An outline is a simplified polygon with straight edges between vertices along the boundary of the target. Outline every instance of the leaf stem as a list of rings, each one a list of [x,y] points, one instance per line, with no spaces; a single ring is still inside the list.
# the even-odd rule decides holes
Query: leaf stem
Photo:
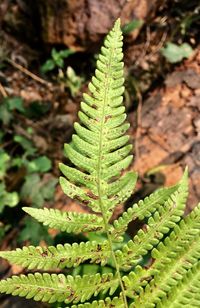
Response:
[[[128,308],[127,298],[126,298],[124,286],[122,281],[122,277],[121,277],[119,265],[118,265],[114,250],[113,249],[112,245],[112,241],[108,228],[107,220],[104,212],[103,209],[101,197],[101,189],[100,180],[98,183],[99,199],[99,203],[101,210],[104,223],[106,233],[109,244],[110,249],[113,260],[115,265],[116,271],[118,278],[120,286],[122,291],[122,295],[124,303],[124,307],[127,308]]]
[[[118,266],[117,260],[115,255],[115,251],[114,253],[112,245],[112,240],[109,233],[107,229],[107,224],[105,224],[105,227],[108,240],[111,252],[112,257],[115,265],[118,278],[122,292],[122,295],[124,303],[125,308],[128,308],[127,298],[126,298],[124,286],[122,281],[122,277],[121,277],[119,265]]]

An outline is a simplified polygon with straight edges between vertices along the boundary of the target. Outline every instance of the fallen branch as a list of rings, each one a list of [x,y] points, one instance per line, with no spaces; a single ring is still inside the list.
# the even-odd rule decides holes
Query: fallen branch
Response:
[[[30,71],[19,64],[10,59],[6,59],[6,61],[14,67],[16,68],[36,81],[47,86],[49,86],[52,84],[48,82],[34,74],[35,73],[30,72]]]
[[[8,97],[8,96],[5,89],[1,83],[0,84],[0,91],[2,95],[4,98]]]

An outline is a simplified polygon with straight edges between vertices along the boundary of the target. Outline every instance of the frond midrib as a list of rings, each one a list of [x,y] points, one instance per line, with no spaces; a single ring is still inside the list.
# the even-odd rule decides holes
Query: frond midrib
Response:
[[[112,46],[111,51],[109,55],[108,66],[108,71],[106,75],[105,82],[105,89],[103,101],[102,111],[102,115],[100,124],[99,141],[98,161],[97,166],[97,188],[99,199],[99,205],[102,215],[109,244],[111,252],[112,257],[116,268],[116,272],[118,277],[120,286],[122,291],[125,308],[126,307],[128,308],[125,292],[119,268],[112,245],[112,240],[109,232],[109,228],[107,220],[106,214],[104,211],[102,200],[101,178],[102,164],[102,148],[104,132],[105,114],[105,110],[107,102],[109,98],[108,96],[109,90],[109,78],[110,76],[109,71],[111,74],[111,62],[114,52],[114,50],[117,48]]]

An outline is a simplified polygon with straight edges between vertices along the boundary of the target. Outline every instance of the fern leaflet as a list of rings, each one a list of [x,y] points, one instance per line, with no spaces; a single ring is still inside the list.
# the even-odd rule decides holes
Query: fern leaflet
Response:
[[[19,249],[19,247],[16,251],[6,252],[0,252],[0,256],[8,260],[12,263],[20,265],[29,269],[33,269],[35,268],[47,270],[52,269],[69,267],[77,266],[87,260],[89,260],[94,263],[100,263],[104,266],[106,264],[111,252],[110,253],[108,241],[104,241],[103,243],[99,244],[94,241],[92,242],[82,242],[79,244],[75,243],[71,245],[69,244],[62,245],[60,244],[55,247],[54,246],[44,247],[35,247],[31,246],[27,247],[23,247],[23,249]]]
[[[111,274],[103,274],[101,277],[100,274],[92,275],[86,275],[82,277],[78,276],[75,277],[71,276],[66,276],[62,274],[51,274],[43,273],[45,274],[36,273],[32,274],[16,276],[0,282],[0,288],[1,292],[5,292],[6,294],[10,294],[22,296],[28,298],[32,298],[36,301],[42,301],[52,303],[57,301],[60,302],[71,303],[72,301],[75,303],[79,302],[83,302],[91,298],[92,294],[97,295],[101,291],[105,293],[110,289],[109,294],[112,295],[118,287],[119,283],[117,278]]]
[[[93,214],[89,214],[72,212],[63,212],[59,210],[55,209],[48,209],[46,208],[42,209],[30,208],[24,207],[23,210],[30,215],[45,225],[58,230],[63,231],[70,233],[72,232],[76,234],[82,232],[105,232],[104,224],[102,217]]]

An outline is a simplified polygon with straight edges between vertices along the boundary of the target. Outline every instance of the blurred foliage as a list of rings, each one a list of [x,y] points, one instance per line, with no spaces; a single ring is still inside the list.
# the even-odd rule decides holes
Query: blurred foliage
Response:
[[[48,233],[47,228],[41,225],[41,224],[34,220],[28,217],[26,217],[24,222],[24,226],[23,230],[20,233],[18,237],[18,241],[21,245],[25,241],[29,241],[32,245],[37,246],[39,245],[41,241],[45,241],[48,245],[53,245],[53,240],[49,234]]]
[[[71,55],[75,52],[69,49],[68,49],[57,51],[54,47],[51,52],[51,58],[46,60],[46,61],[41,67],[41,72],[43,73],[47,73],[52,71],[57,68],[58,69],[58,73],[55,79],[60,84],[63,89],[67,88],[73,98],[78,94],[83,83],[85,81],[83,77],[78,76],[75,71],[71,66],[67,66],[67,68],[65,68],[65,62],[64,60],[68,58]]]
[[[186,35],[189,30],[190,32],[190,28],[194,25],[193,24],[196,22],[200,20],[200,13],[199,15],[200,7],[198,11],[196,8],[193,13],[189,13],[184,17],[183,18],[180,24],[181,33],[182,35]]]
[[[19,201],[19,197],[17,192],[8,192],[6,189],[5,179],[7,170],[9,167],[10,162],[11,158],[4,150],[0,150],[0,215],[3,211],[5,206],[13,207],[17,205]]]
[[[70,66],[68,66],[65,73],[61,69],[59,70],[58,79],[60,83],[61,84],[65,87],[69,89],[71,96],[74,97],[79,93],[80,89],[83,84],[84,80],[85,79],[77,75],[73,68]]]
[[[6,191],[6,187],[4,183],[0,183],[0,213],[2,213],[5,206],[14,207],[18,204],[19,200],[19,198],[17,192],[8,192]]]
[[[128,34],[133,31],[140,28],[143,24],[144,23],[143,20],[137,19],[133,19],[133,20],[123,26],[122,29],[123,34]]]
[[[4,98],[0,106],[0,121],[2,121],[4,125],[9,125],[10,121],[13,119],[14,115],[12,112],[13,111],[18,111],[23,114],[25,112],[25,108],[23,107],[23,103],[21,98],[20,97],[6,98],[8,97]]]
[[[17,122],[18,116],[26,117],[31,115],[34,116],[34,113],[31,114],[32,103],[27,109],[24,106],[23,100],[19,97],[5,97],[0,104],[0,125],[1,129],[0,134],[0,141],[1,145],[0,152],[0,232],[0,241],[8,229],[7,227],[9,222],[14,219],[4,214],[5,207],[11,207],[27,205],[38,207],[42,207],[45,201],[49,201],[53,199],[56,185],[58,180],[48,173],[52,168],[52,161],[45,155],[41,155],[32,140],[33,138],[34,131],[31,127],[27,127],[24,129],[25,135],[21,134],[15,132],[15,126]],[[19,237],[20,241],[28,240],[33,244],[43,238],[51,241],[46,229],[38,223],[28,223],[25,218],[24,222],[24,226]],[[16,215],[16,219],[20,219],[20,215]],[[43,111],[41,108],[41,112],[43,115]]]
[[[57,51],[54,47],[51,52],[51,58],[46,61],[41,67],[41,71],[42,73],[46,73],[51,71],[55,69],[56,68],[63,68],[64,66],[64,59],[68,58],[70,55],[74,53],[75,52],[69,49],[64,49],[66,50]]]
[[[20,192],[21,199],[27,201],[25,202],[35,207],[42,207],[45,201],[48,201],[52,199],[54,195],[54,190],[57,183],[57,179],[53,179],[47,181],[49,182],[44,181],[38,173],[32,173],[34,174],[29,174],[25,176],[25,181],[21,189],[21,194]]]
[[[161,51],[162,55],[171,63],[176,63],[181,61],[185,58],[189,58],[192,55],[193,51],[192,47],[187,43],[184,43],[180,45],[173,44],[175,43],[168,42],[166,45],[166,47],[162,48]]]

